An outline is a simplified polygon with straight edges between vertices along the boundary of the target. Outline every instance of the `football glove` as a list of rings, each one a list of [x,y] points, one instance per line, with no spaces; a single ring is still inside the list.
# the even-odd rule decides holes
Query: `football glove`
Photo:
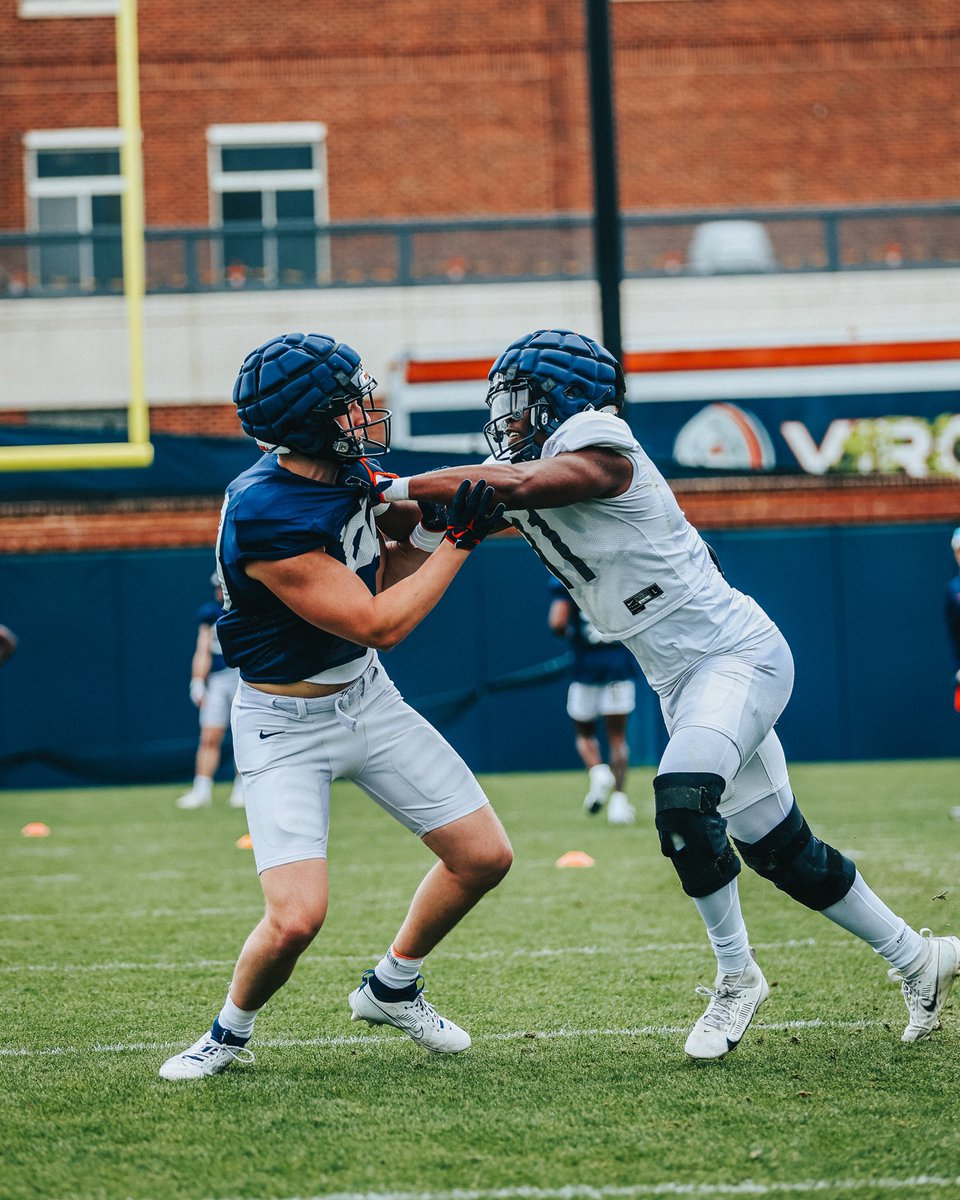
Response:
[[[444,505],[424,500],[417,502],[421,513],[420,521],[411,532],[409,539],[411,545],[426,553],[433,553],[444,540],[447,528],[447,510]]]
[[[469,551],[475,548],[483,538],[496,529],[501,522],[505,508],[502,503],[494,505],[494,489],[481,480],[471,486],[470,480],[464,480],[460,485],[449,508],[446,535],[447,540],[461,550]]]
[[[349,486],[367,489],[375,516],[379,515],[386,510],[389,503],[382,495],[382,490],[399,477],[396,473],[384,471],[376,459],[363,458],[346,464],[339,470],[337,482],[341,486]]]
[[[421,514],[420,523],[425,530],[432,532],[445,532],[448,525],[447,510],[444,505],[426,500],[417,501]]]
[[[195,706],[200,707],[206,695],[206,684],[205,680],[199,677],[194,677],[190,679],[189,690],[190,699]]]

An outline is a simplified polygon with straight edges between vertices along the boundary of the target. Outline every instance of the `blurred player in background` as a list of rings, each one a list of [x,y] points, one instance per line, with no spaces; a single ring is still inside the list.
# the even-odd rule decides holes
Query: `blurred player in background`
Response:
[[[515,341],[492,365],[487,399],[491,417],[484,428],[495,463],[376,483],[377,497],[446,502],[464,476],[488,480],[512,522],[605,638],[626,643],[659,697],[669,737],[653,786],[660,845],[704,921],[718,963],[714,987],[697,989],[709,999],[684,1048],[693,1059],[719,1059],[735,1048],[770,988],[750,949],[736,885],[742,861],[794,899],[862,939],[890,963],[890,977],[900,982],[909,1017],[902,1041],[919,1042],[940,1027],[940,1013],[960,968],[960,939],[913,930],[869,888],[851,860],[813,835],[792,794],[783,749],[773,728],[792,692],[794,670],[791,652],[780,631],[754,600],[729,586],[705,542],[687,521],[669,487],[620,415],[626,392],[622,365],[593,339],[565,330],[538,330]]]
[[[177,799],[177,806],[183,809],[196,809],[211,806],[214,779],[220,763],[223,742],[230,723],[231,706],[240,678],[239,670],[225,665],[215,624],[224,613],[222,588],[218,576],[215,572],[210,579],[215,597],[202,605],[197,614],[198,634],[192,662],[189,689],[190,699],[199,710],[200,738],[195,759],[195,775],[191,788]],[[232,807],[243,808],[242,781],[236,777],[228,800]]]
[[[348,778],[424,843],[439,860],[426,874],[389,949],[348,997],[353,1020],[396,1026],[430,1052],[459,1053],[470,1045],[470,1036],[423,999],[423,959],[505,874],[513,858],[509,842],[483,791],[462,760],[426,720],[404,703],[376,654],[397,644],[430,612],[485,534],[500,525],[503,509],[493,505],[491,488],[463,485],[445,506],[372,503],[370,474],[380,465],[365,456],[388,450],[390,412],[373,406],[374,381],[350,347],[322,334],[288,334],[270,340],[246,357],[233,392],[241,424],[267,453],[228,487],[218,538],[218,562],[227,612],[217,625],[226,661],[240,669],[242,680],[233,705],[234,748],[266,911],[241,950],[226,999],[209,1032],[159,1069],[167,1080],[195,1080],[220,1073],[238,1058],[251,1059],[247,1046],[258,1011],[286,981],[325,920],[328,896],[327,847],[331,782]],[[366,877],[372,889],[384,887],[373,858]]]
[[[576,748],[589,774],[589,788],[583,804],[586,812],[595,815],[607,804],[607,819],[612,824],[625,825],[634,823],[636,813],[626,794],[625,785],[629,762],[629,749],[626,738],[627,721],[635,706],[636,661],[627,648],[618,643],[604,642],[559,580],[550,579],[551,604],[548,615],[549,627],[553,633],[569,642],[575,657],[567,697],[567,711],[574,725]],[[604,761],[596,726],[602,720],[610,762]]]
[[[17,649],[18,644],[18,640],[12,631],[4,625],[0,625],[0,666],[2,666],[10,659]]]
[[[953,683],[954,709],[960,713],[960,526],[951,535],[951,547],[959,570],[947,585],[945,600],[945,617],[953,654],[954,679]],[[960,805],[951,808],[950,813],[953,818],[960,821]]]

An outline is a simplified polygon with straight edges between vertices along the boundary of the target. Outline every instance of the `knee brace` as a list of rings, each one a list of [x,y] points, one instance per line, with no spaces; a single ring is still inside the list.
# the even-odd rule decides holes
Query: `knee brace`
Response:
[[[726,823],[717,811],[725,785],[722,776],[706,773],[668,773],[656,777],[653,783],[656,803],[656,823],[663,855],[671,859],[686,895],[696,898],[711,894],[733,880],[740,873],[741,865],[725,833]]]
[[[756,843],[748,844],[735,840],[735,845],[749,867],[800,903],[816,911],[820,911],[838,902],[849,892],[856,875],[856,866],[838,851],[814,836],[795,801],[790,811],[780,824]]]

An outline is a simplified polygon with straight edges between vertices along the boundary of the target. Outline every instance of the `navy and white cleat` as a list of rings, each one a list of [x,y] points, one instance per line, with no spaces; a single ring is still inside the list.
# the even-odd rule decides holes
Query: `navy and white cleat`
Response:
[[[459,1053],[469,1048],[471,1041],[469,1034],[447,1018],[441,1017],[433,1006],[423,998],[423,978],[418,976],[415,996],[410,999],[387,1001],[376,998],[369,985],[374,971],[368,970],[363,975],[361,983],[348,997],[353,1021],[364,1021],[372,1025],[391,1025],[401,1030],[420,1046],[431,1052],[445,1054]]]
[[[255,1057],[252,1051],[234,1041],[222,1041],[212,1030],[207,1032],[186,1050],[173,1056],[163,1063],[159,1071],[160,1078],[172,1081],[195,1080],[219,1074],[238,1061],[245,1064],[253,1063]],[[229,1040],[232,1035],[216,1026],[218,1032]]]
[[[719,1059],[736,1048],[750,1024],[757,1010],[769,995],[769,986],[758,965],[753,962],[738,974],[718,974],[712,989],[699,984],[696,993],[710,997],[706,1010],[696,1023],[685,1043],[685,1052],[690,1057],[699,1060]]]
[[[935,1031],[941,1028],[941,1014],[954,982],[960,975],[960,939],[952,936],[934,937],[929,929],[923,929],[919,932],[927,939],[929,951],[923,965],[918,971],[906,977],[894,967],[887,972],[890,979],[901,984],[901,991],[908,1010],[909,1020],[900,1040],[911,1043],[927,1039]]]

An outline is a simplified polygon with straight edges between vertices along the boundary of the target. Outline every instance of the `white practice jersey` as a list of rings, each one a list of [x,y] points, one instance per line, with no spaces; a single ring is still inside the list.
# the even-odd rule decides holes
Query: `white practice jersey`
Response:
[[[556,508],[510,511],[508,518],[562,583],[605,640],[627,641],[651,687],[662,693],[705,655],[735,652],[771,636],[776,626],[752,598],[731,588],[713,562],[702,539],[686,519],[669,487],[621,417],[590,411],[572,416],[543,444],[541,458],[593,447],[614,449],[633,464],[633,483],[622,495],[607,499],[592,499]]]

